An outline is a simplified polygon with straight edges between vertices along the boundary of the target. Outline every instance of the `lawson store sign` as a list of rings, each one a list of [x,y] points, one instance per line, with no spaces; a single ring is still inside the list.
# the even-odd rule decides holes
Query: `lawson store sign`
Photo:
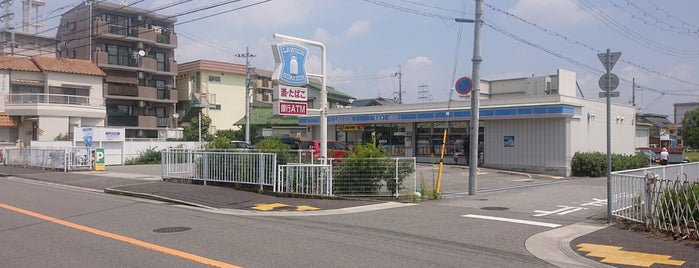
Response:
[[[369,123],[381,122],[385,123],[390,122],[412,122],[435,121],[442,121],[447,118],[446,111],[425,111],[423,112],[408,112],[384,114],[344,115],[336,115],[328,117],[328,124],[346,124]],[[481,109],[479,115],[481,119],[510,118],[543,117],[563,117],[575,115],[575,107],[564,105],[555,105],[553,106],[527,107],[495,108],[493,109]],[[451,120],[470,120],[471,114],[471,110],[452,110],[447,117]],[[299,117],[299,125],[319,125],[319,117],[315,116]]]

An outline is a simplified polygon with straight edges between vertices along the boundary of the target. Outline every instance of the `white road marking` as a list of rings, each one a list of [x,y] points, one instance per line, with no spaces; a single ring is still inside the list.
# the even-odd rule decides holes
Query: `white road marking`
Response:
[[[468,215],[463,215],[460,217],[471,218],[482,219],[516,223],[532,225],[545,227],[556,228],[561,226],[560,224],[556,224],[541,222],[532,221],[515,219],[498,217],[480,215],[470,214],[466,214]]]

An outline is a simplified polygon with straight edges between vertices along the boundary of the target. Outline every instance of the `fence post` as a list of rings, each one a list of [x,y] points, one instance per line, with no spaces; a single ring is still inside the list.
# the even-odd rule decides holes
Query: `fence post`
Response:
[[[394,169],[395,191],[394,196],[396,199],[399,195],[399,187],[400,189],[399,180],[399,158],[395,158],[395,171]]]
[[[265,163],[265,159],[266,155],[263,153],[258,153],[258,180],[259,190],[262,191],[263,189],[265,173],[266,168]],[[276,156],[276,154],[273,155]]]

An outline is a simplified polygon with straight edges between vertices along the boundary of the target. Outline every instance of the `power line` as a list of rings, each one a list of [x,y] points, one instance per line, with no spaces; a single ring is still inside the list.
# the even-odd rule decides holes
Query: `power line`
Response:
[[[534,27],[550,35],[555,37],[560,38],[571,44],[581,46],[593,52],[598,53],[602,53],[602,50],[593,47],[582,42],[576,40],[534,23],[528,21],[516,15],[509,12],[485,3],[486,6],[492,10],[503,14],[508,17],[513,18],[519,21]],[[697,86],[699,86],[699,84],[697,83],[682,79],[663,73],[630,61],[626,60],[622,58],[620,61],[636,67],[645,71],[647,71],[663,77],[687,84]]]
[[[587,0],[575,0],[574,3],[601,22],[609,26],[613,30],[619,33],[629,39],[638,42],[639,44],[656,51],[668,55],[683,57],[695,57],[699,56],[699,51],[693,50],[693,51],[674,48],[660,43],[646,37],[630,29],[608,15]]]

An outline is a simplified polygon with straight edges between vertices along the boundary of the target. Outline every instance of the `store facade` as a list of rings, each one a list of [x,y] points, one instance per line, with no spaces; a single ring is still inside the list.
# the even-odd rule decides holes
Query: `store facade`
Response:
[[[570,162],[575,152],[606,152],[606,103],[601,99],[586,99],[575,96],[575,73],[559,69],[556,75],[520,78],[492,81],[482,81],[479,130],[479,162],[481,166],[509,170],[565,176],[570,176]],[[330,109],[328,116],[328,139],[341,141],[353,145],[373,142],[384,151],[393,156],[416,157],[418,162],[429,163],[439,163],[445,128],[447,132],[444,159],[445,164],[467,164],[471,134],[470,127],[471,112],[469,99],[462,99],[458,101]],[[635,120],[634,107],[614,104],[612,108],[612,149],[613,153],[634,154]],[[319,118],[315,116],[299,117],[299,124],[310,127],[313,137],[319,136]]]

